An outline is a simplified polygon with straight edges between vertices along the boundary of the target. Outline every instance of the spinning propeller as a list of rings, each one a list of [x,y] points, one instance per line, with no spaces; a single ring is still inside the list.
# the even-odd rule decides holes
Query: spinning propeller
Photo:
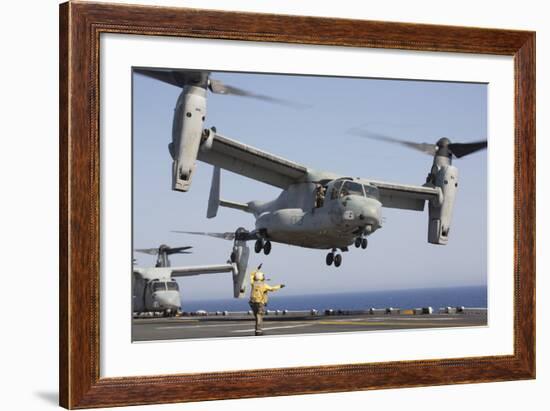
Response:
[[[171,232],[183,234],[200,235],[212,237],[221,239],[230,240],[234,240],[237,233],[233,232],[226,232],[222,233],[218,232],[204,232],[184,231],[174,230]]]
[[[206,236],[232,241],[234,240],[239,241],[247,241],[252,239],[256,239],[257,237],[255,232],[250,232],[243,227],[239,227],[236,231],[232,232],[207,232],[185,231],[174,230],[171,232],[183,234],[199,235]]]
[[[165,69],[150,69],[138,68],[133,70],[139,74],[182,88],[186,86],[196,86],[206,88],[215,94],[240,96],[252,98],[271,103],[298,108],[303,108],[307,106],[293,102],[285,99],[277,98],[248,91],[240,88],[225,84],[219,80],[210,78],[210,72],[206,71],[193,71]]]
[[[487,148],[487,140],[467,143],[453,143],[447,138],[440,138],[436,144],[428,143],[420,143],[398,139],[390,136],[357,128],[349,129],[349,133],[361,137],[398,144],[402,145],[407,147],[424,153],[433,156],[437,154],[442,155],[453,156],[459,158],[466,156]]]
[[[171,247],[164,244],[157,248],[135,249],[135,251],[138,252],[150,255],[167,254],[165,255],[182,254],[191,254],[192,252],[187,250],[191,249],[193,246]]]

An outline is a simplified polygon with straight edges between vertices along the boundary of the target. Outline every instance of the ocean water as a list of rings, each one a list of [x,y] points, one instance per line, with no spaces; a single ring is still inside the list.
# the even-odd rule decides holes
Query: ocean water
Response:
[[[439,288],[359,292],[286,296],[281,293],[271,293],[268,308],[272,309],[305,310],[315,309],[319,310],[332,309],[354,310],[367,309],[371,307],[380,308],[392,307],[397,308],[411,308],[432,306],[436,311],[439,307],[451,306],[478,307],[487,308],[487,288],[483,286],[471,286],[467,287]],[[186,300],[183,294],[182,301],[182,311],[204,310],[209,311],[242,311],[249,310],[248,301],[248,295],[241,299],[201,300]]]

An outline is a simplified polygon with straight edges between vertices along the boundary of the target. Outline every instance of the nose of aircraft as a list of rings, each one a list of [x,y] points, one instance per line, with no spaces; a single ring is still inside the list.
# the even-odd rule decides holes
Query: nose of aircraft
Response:
[[[344,201],[344,222],[351,223],[362,226],[371,226],[371,230],[373,231],[379,228],[381,220],[381,204],[378,200],[371,198],[367,198],[356,196],[351,196]]]
[[[169,290],[165,291],[156,292],[155,297],[156,301],[158,301],[160,307],[167,309],[175,309],[180,308],[180,299],[179,292],[174,290]]]

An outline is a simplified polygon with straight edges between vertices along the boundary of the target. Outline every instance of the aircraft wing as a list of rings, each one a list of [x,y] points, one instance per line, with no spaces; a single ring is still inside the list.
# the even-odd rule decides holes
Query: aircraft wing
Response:
[[[301,165],[218,134],[214,133],[210,147],[204,147],[199,151],[198,159],[207,163],[264,183],[272,185],[283,189],[296,182],[306,177],[308,171],[306,167]]]
[[[380,193],[380,201],[383,207],[423,211],[424,207],[426,201],[431,201],[437,204],[440,202],[442,194],[439,188],[391,183],[375,181],[369,181],[369,183],[375,185],[378,189]]]
[[[233,272],[235,269],[234,264],[228,263],[227,264],[211,265],[198,266],[180,267],[169,267],[172,277],[182,277],[199,275],[204,274],[211,274],[227,272]]]

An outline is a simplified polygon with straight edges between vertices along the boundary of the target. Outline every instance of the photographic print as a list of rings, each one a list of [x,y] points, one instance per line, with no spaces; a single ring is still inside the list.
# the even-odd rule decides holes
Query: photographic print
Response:
[[[59,367],[60,405],[71,409],[289,395],[527,379],[535,377],[535,33],[526,31],[93,3],[71,2],[60,5],[60,144]]]
[[[455,327],[487,326],[487,83],[478,83],[190,70],[175,68],[134,67],[132,72],[133,200],[132,341],[144,341],[272,336]]]

